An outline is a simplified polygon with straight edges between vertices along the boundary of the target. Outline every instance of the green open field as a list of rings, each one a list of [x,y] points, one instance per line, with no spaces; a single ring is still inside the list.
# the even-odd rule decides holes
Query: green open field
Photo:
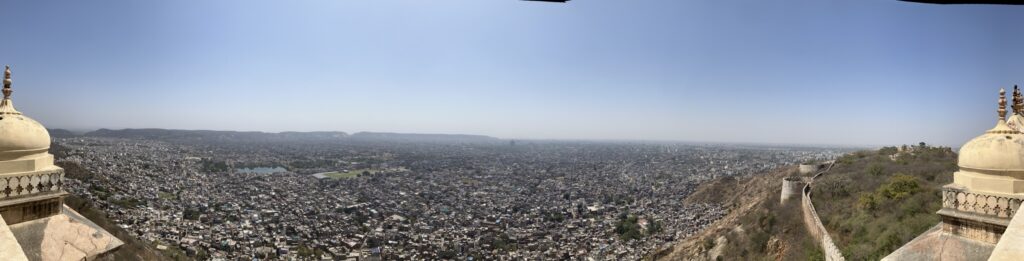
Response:
[[[366,171],[372,174],[378,172],[377,170],[365,169],[358,169],[356,170],[352,170],[345,172],[335,172],[325,173],[324,176],[326,176],[330,178],[339,179],[353,178]]]
[[[343,172],[339,171],[332,172],[320,173],[313,175],[319,178],[346,179],[356,177],[364,172],[367,172],[371,174],[388,173],[405,172],[409,170],[402,167],[398,167],[396,168],[379,169],[377,168],[369,168],[352,170]]]

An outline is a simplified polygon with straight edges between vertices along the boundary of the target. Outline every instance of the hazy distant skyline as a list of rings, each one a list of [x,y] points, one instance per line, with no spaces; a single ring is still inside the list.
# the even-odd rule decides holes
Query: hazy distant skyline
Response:
[[[576,0],[566,4],[497,0],[398,0],[392,1],[173,1],[48,2],[16,1],[3,4],[0,14],[0,63],[12,65],[16,107],[51,128],[155,128],[266,131],[357,131],[474,134],[523,139],[593,139],[875,145],[927,142],[956,147],[994,125],[998,89],[1024,83],[1024,6],[929,5],[891,1],[798,1],[779,4],[763,1],[618,1]]]

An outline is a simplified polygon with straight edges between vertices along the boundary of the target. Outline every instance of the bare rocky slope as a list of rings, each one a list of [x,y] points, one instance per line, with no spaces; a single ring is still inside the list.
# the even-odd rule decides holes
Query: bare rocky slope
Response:
[[[952,173],[956,168],[956,155],[949,147],[932,147],[922,143],[916,146],[892,147],[851,153],[838,158],[831,171],[814,180],[812,199],[816,210],[829,233],[847,260],[878,260],[939,222],[936,212],[941,206],[940,186],[952,182]],[[721,178],[700,185],[695,193],[686,199],[690,202],[715,202],[730,208],[730,213],[697,235],[680,240],[677,244],[658,253],[652,259],[669,260],[824,260],[820,249],[807,233],[802,220],[799,197],[784,204],[779,203],[782,178],[797,175],[793,167],[763,174],[737,178]]]
[[[157,249],[151,244],[137,238],[108,218],[105,212],[98,208],[87,198],[73,194],[69,194],[65,199],[65,204],[124,242],[124,244],[116,250],[106,254],[99,259],[102,260],[191,260],[182,252],[173,250],[163,251]],[[82,179],[98,178],[98,176],[75,163],[69,162],[58,162],[57,165],[65,169],[65,174],[67,178]],[[54,154],[56,158],[63,158],[64,154],[64,147],[55,144],[51,144],[51,154]]]
[[[100,260],[188,260],[186,256],[182,255],[178,258],[172,258],[143,241],[136,238],[126,231],[108,219],[104,212],[95,208],[88,200],[74,195],[69,195],[66,199],[65,204],[106,230],[126,243],[116,250],[103,256]]]
[[[796,175],[796,167],[792,167],[773,171],[765,174],[734,178],[730,177],[716,179],[700,185],[695,193],[687,198],[687,203],[704,202],[718,203],[730,208],[730,213],[697,235],[683,239],[671,248],[664,249],[656,254],[652,259],[661,260],[792,260],[817,259],[821,254],[807,235],[802,223],[799,198],[792,199],[785,204],[780,204],[779,200],[781,183],[783,178]]]

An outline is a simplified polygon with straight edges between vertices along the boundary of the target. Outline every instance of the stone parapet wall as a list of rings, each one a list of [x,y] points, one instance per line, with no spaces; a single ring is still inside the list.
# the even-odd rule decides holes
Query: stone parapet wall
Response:
[[[12,233],[9,227],[0,215],[0,254],[2,254],[2,259],[12,261],[28,261],[26,256],[16,238]]]
[[[1024,215],[1020,214],[1015,214],[995,248],[989,259],[991,261],[1001,261],[1020,260],[1024,255],[1024,242]]]
[[[1024,198],[1011,196],[994,195],[982,193],[976,193],[952,186],[944,186],[942,192],[942,208],[949,209],[974,214],[987,217],[1009,220],[1016,212],[1024,201]]]
[[[808,174],[813,173],[822,169],[824,165],[820,164],[799,164],[798,169],[800,174]]]
[[[956,235],[992,244],[997,244],[1010,222],[1024,201],[1024,197],[1009,195],[998,195],[981,192],[974,192],[954,184],[943,186],[942,193],[942,208],[938,212],[942,220],[942,231]]]
[[[58,193],[62,191],[64,182],[64,170],[59,169],[30,172],[20,174],[0,176],[0,200],[4,200],[50,193]]]
[[[829,234],[823,225],[813,205],[811,198],[811,188],[814,179],[803,187],[801,207],[803,214],[803,219],[809,233],[819,244],[823,252],[826,259],[830,261],[845,260],[839,248],[834,243]],[[820,176],[831,169],[832,163],[826,169],[814,176],[815,178]]]

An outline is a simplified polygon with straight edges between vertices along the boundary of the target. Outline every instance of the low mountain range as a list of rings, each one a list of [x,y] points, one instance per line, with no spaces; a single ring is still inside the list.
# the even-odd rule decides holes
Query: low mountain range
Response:
[[[359,132],[351,135],[344,132],[331,131],[319,132],[281,132],[277,133],[250,131],[181,130],[149,128],[142,129],[122,129],[118,130],[106,129],[100,129],[83,133],[77,133],[63,129],[48,129],[52,137],[58,138],[81,137],[99,137],[158,140],[172,142],[195,143],[210,143],[227,142],[234,143],[287,142],[320,142],[343,141],[379,141],[402,142],[427,142],[466,143],[499,142],[498,138],[480,135],[450,134],[421,134],[370,132]]]

